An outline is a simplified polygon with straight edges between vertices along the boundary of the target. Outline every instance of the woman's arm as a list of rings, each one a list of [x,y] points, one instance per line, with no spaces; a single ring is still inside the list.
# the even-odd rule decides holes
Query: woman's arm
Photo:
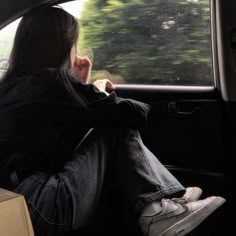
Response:
[[[87,110],[88,118],[88,122],[91,127],[119,127],[138,128],[143,128],[146,124],[148,115],[151,107],[147,104],[131,99],[125,99],[117,96],[115,91],[108,95],[106,93],[99,91],[97,87],[93,84],[89,84],[75,83],[74,86],[76,91],[81,94],[86,98],[88,106],[88,112]]]
[[[145,126],[150,108],[150,105],[134,100],[130,99],[126,99],[118,97],[114,91],[110,95],[105,89],[114,89],[115,87],[112,82],[106,79],[100,80],[95,81],[94,84],[88,84],[89,80],[90,73],[92,65],[89,59],[77,57],[72,71],[78,82],[73,84],[76,91],[85,97],[88,103],[88,112],[89,117],[88,121],[92,127],[119,127],[140,128]]]

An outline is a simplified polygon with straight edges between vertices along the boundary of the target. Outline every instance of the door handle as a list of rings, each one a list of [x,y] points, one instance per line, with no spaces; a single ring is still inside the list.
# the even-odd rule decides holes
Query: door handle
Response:
[[[183,103],[172,102],[168,103],[168,110],[170,113],[174,113],[176,114],[185,116],[186,115],[192,115],[197,112],[200,108],[200,107],[193,103],[189,104],[191,103]]]

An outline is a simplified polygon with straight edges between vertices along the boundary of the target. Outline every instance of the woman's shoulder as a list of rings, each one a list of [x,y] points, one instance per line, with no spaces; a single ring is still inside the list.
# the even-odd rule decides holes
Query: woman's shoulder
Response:
[[[13,84],[19,84],[17,83],[23,84],[29,82],[37,82],[40,77],[40,83],[43,80],[47,81],[49,78],[52,79],[56,80],[57,74],[57,70],[53,68],[47,68],[36,72],[24,73],[20,73],[16,72],[12,73],[6,77],[3,77],[3,78],[1,82],[2,85]]]
[[[26,75],[26,79],[29,78],[34,79],[31,81],[38,81],[36,80],[40,79],[42,83],[42,81],[53,82],[57,81],[58,71],[57,69],[53,68],[45,68],[47,69],[43,69],[34,73]]]
[[[64,91],[63,87],[59,81],[58,74],[57,70],[53,68],[48,68],[37,72],[26,74],[13,74],[9,77],[2,80],[0,84],[0,96],[5,96],[7,93],[10,97],[11,94],[17,95],[18,94],[24,95],[22,94],[29,94],[30,92],[31,96],[33,96],[44,95],[52,93],[52,94],[57,93],[61,93]]]

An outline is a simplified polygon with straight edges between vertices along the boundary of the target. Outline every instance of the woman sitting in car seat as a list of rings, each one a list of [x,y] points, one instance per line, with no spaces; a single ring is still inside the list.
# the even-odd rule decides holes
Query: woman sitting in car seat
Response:
[[[109,218],[113,216],[115,209],[119,209],[121,215],[131,216],[130,222],[134,222],[141,230],[143,235],[156,236],[185,235],[194,229],[226,201],[221,197],[209,197],[200,201],[201,189],[196,187],[184,188],[178,181],[143,144],[139,132],[145,125],[150,108],[148,104],[130,99],[124,99],[117,96],[115,92],[108,93],[106,89],[114,89],[114,85],[106,79],[89,83],[91,64],[88,58],[81,58],[76,55],[76,46],[79,34],[79,26],[75,18],[59,7],[42,7],[28,12],[21,21],[16,33],[8,68],[0,85],[0,132],[1,168],[7,170],[12,180],[11,189],[24,195],[28,205],[36,235],[63,235],[85,229],[99,228],[105,222],[109,222]],[[121,217],[117,220],[122,221]]]

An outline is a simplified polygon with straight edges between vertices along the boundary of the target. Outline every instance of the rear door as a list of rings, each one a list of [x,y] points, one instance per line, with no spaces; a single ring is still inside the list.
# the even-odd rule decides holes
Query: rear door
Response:
[[[204,191],[204,196],[221,195],[228,199],[229,195],[231,161],[226,133],[227,127],[225,108],[225,103],[222,98],[218,65],[218,52],[216,24],[216,2],[207,0],[151,0],[138,0],[136,1],[88,1],[84,6],[84,12],[81,16],[83,38],[81,44],[84,48],[78,48],[81,54],[85,53],[93,62],[93,79],[107,78],[116,83],[116,91],[122,97],[132,98],[151,104],[152,108],[147,127],[142,134],[145,144],[174,175],[186,186],[201,186]],[[220,217],[214,219],[211,223],[203,225],[195,231],[195,235],[231,235],[232,231],[230,224],[231,216],[230,208],[226,203],[219,213]],[[90,48],[86,48],[88,44]]]

